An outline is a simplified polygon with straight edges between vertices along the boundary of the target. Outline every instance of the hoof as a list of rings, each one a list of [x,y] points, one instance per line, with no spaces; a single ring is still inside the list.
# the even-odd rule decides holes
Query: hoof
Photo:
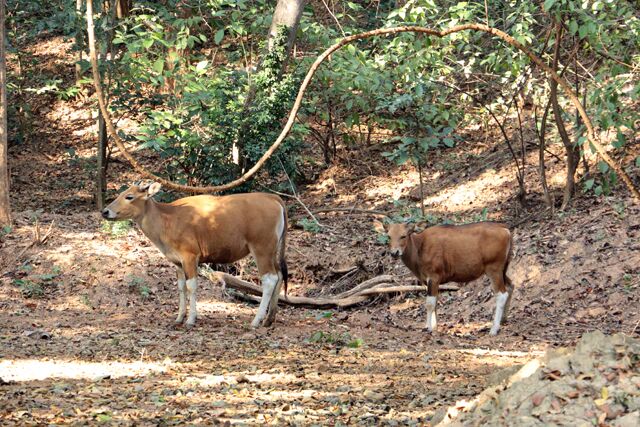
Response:
[[[499,331],[500,330],[494,330],[492,329],[489,333],[490,336],[497,336],[497,335]]]
[[[193,323],[185,323],[185,329],[190,330],[194,328],[195,324]]]

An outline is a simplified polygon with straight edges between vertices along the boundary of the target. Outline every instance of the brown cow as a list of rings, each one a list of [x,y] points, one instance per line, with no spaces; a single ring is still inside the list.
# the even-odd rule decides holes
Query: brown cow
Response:
[[[264,193],[237,194],[224,196],[201,195],[179,199],[171,203],[158,203],[151,198],[161,189],[160,183],[135,184],[121,194],[102,211],[102,216],[109,220],[133,219],[143,232],[168,259],[178,267],[179,311],[175,323],[182,323],[186,313],[186,291],[190,301],[189,316],[185,326],[192,327],[196,322],[197,266],[201,263],[232,263],[245,257],[250,253],[255,257],[262,284],[262,300],[251,327],[270,326],[275,319],[278,297],[282,283],[287,287],[287,267],[285,259],[285,250],[287,223],[286,209],[282,200],[276,195]]]

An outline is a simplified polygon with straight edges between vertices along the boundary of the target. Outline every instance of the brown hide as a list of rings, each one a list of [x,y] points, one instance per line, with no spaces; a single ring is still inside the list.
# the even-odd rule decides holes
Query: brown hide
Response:
[[[184,268],[187,278],[195,277],[197,264],[205,262],[218,263],[229,263],[239,260],[251,253],[255,256],[260,274],[275,273],[279,270],[277,255],[280,236],[275,232],[284,219],[283,240],[286,234],[286,209],[281,199],[276,195],[264,193],[252,193],[221,196],[201,195],[183,198],[170,203],[157,203],[149,196],[145,187],[134,185],[119,195],[103,212],[104,217],[111,220],[132,219],[136,221],[144,233],[163,253],[172,263]],[[283,257],[284,240],[281,251]]]
[[[178,263],[179,259],[173,257],[178,254],[195,256],[199,263],[207,262],[216,263],[230,263],[243,258],[252,251],[262,265],[258,266],[261,274],[277,272],[277,264],[268,264],[275,262],[275,254],[270,254],[277,245],[280,236],[276,235],[277,226],[282,220],[284,207],[278,196],[264,193],[252,193],[217,197],[206,195],[183,198],[169,204],[157,203],[150,199],[145,202],[144,215],[140,223],[141,229],[172,262]],[[274,256],[271,260],[259,260],[268,254]]]

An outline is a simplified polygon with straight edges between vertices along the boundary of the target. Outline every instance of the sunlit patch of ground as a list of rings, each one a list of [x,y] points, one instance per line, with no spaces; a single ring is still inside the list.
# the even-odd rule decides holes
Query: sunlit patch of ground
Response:
[[[96,362],[53,360],[25,359],[5,359],[0,361],[0,378],[6,381],[30,381],[59,378],[74,379],[94,379],[108,377],[115,378],[123,376],[131,376],[144,375],[150,372],[165,372],[170,365],[147,362],[118,362],[114,361]]]

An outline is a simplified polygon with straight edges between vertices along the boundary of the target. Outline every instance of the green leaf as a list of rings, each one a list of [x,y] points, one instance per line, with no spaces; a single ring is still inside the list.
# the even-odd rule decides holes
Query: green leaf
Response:
[[[586,181],[585,181],[584,185],[586,190],[591,190],[589,189],[593,188],[595,182],[595,178],[594,180],[593,178]]]
[[[157,73],[157,74],[161,74],[164,68],[164,59],[157,59],[154,63],[152,67],[153,71]]]
[[[224,37],[224,29],[221,29],[217,31],[214,37],[214,41],[216,44],[220,44]]]
[[[594,190],[594,192],[597,196],[602,195],[604,191],[602,185],[598,185]]]
[[[142,41],[142,44],[145,49],[148,49],[153,45],[154,41],[153,39],[146,39]]]
[[[557,0],[545,0],[544,5],[544,9],[545,11],[549,11],[550,9]]]
[[[452,148],[455,144],[453,139],[448,137],[443,139],[443,142],[447,147]]]
[[[569,24],[569,29],[570,35],[574,36],[577,33],[578,29],[578,25],[577,21],[572,19]]]
[[[196,64],[196,70],[199,74],[203,74],[205,72],[209,61],[208,60],[204,60],[199,62]]]
[[[357,338],[349,342],[347,346],[350,348],[358,348],[362,346],[364,342],[362,338]]]
[[[636,156],[635,163],[636,167],[640,167],[640,156],[638,156],[637,158]]]
[[[609,170],[609,166],[606,162],[602,161],[601,160],[598,164],[598,170],[602,173],[604,174],[605,173]]]

